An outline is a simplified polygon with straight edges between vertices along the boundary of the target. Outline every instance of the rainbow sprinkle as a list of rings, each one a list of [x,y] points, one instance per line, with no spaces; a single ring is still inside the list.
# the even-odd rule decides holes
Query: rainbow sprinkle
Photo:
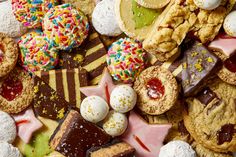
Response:
[[[18,43],[19,44],[20,52],[20,57],[22,66],[27,70],[31,72],[37,71],[40,70],[49,70],[55,68],[55,67],[58,63],[58,51],[50,45],[48,40],[45,35],[41,32],[39,31],[35,31],[37,32],[33,32],[23,35],[25,36],[22,36]]]
[[[135,79],[141,72],[145,67],[146,63],[146,54],[142,47],[141,43],[135,41],[129,38],[122,38],[112,44],[108,51],[107,60],[108,68],[110,72],[114,79],[118,81],[122,81],[126,83],[130,83],[134,81]]]
[[[64,4],[55,7],[49,10],[49,11],[45,16],[43,22],[43,30],[45,34],[48,38],[50,42],[50,44],[59,49],[64,50],[69,50],[75,47],[78,47],[86,38],[88,36],[89,26],[87,17],[80,11],[77,10],[72,8],[71,4]]]
[[[24,26],[31,28],[34,28],[41,27],[41,23],[44,16],[48,10],[58,4],[58,1],[56,0],[12,0],[12,9],[15,16],[17,20],[21,22]]]

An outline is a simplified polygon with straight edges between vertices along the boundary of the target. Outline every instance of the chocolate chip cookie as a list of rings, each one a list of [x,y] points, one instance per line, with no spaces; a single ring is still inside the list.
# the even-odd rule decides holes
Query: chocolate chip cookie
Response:
[[[14,42],[12,38],[6,36],[5,34],[1,33],[0,34],[0,77],[2,77],[6,75],[15,67],[18,57],[18,47],[16,43]]]
[[[229,152],[230,153],[218,153],[208,149],[199,144],[195,142],[194,142],[191,144],[195,151],[198,157],[233,157],[233,154]]]
[[[134,89],[137,93],[138,96],[137,105],[140,110],[147,114],[154,115],[159,115],[167,111],[173,106],[174,106],[176,101],[177,101],[178,95],[178,87],[176,79],[174,77],[171,72],[166,69],[162,67],[157,66],[153,66],[144,70],[139,76],[136,80],[134,84]]]
[[[187,104],[184,113],[184,122],[187,129],[196,141],[200,144],[207,148],[217,152],[226,152],[230,151],[232,152],[236,151],[236,87],[228,84],[224,82],[217,78],[194,97],[189,97],[191,98],[186,99]]]
[[[18,67],[16,67],[5,77],[0,79],[0,110],[2,110],[6,112],[11,114],[15,114],[20,112],[27,108],[31,103],[33,99],[34,95],[32,78],[22,69]]]

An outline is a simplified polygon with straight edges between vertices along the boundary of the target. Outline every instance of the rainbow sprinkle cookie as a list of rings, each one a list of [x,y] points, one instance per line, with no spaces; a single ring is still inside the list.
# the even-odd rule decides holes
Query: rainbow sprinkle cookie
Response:
[[[142,47],[141,43],[136,42],[133,40],[129,38],[122,38],[112,44],[108,51],[107,60],[108,68],[111,74],[115,80],[120,81],[127,83],[133,82],[135,79],[145,67],[146,54],[142,48]]]
[[[21,52],[20,55],[21,63],[23,67],[27,70],[32,72],[40,70],[44,70],[46,71],[55,68],[55,67],[58,63],[58,54],[57,50],[50,45],[48,40],[45,35],[42,32],[38,31],[37,32],[33,32],[26,34],[22,36],[19,42],[19,47]]]
[[[45,16],[43,22],[43,29],[45,34],[48,38],[51,44],[52,45],[57,48],[63,50],[69,50],[75,47],[78,47],[86,38],[88,36],[89,26],[87,17],[80,11],[77,10],[72,7],[71,4],[64,4],[55,7],[49,10],[49,11]]]
[[[15,16],[17,20],[21,22],[25,26],[30,28],[34,28],[41,27],[41,23],[44,16],[48,10],[58,4],[57,0],[12,0],[12,9]]]

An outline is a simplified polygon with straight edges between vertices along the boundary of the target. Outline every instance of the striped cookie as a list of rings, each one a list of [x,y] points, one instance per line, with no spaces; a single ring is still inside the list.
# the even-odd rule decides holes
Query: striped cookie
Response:
[[[89,84],[94,85],[98,83],[101,77],[104,67],[106,67],[107,66],[106,61],[106,55],[107,51],[106,51],[105,47],[101,41],[97,32],[92,29],[87,41],[84,42],[79,48],[71,50],[73,51],[71,52],[62,52],[61,57],[60,65],[61,69],[70,69],[77,68],[80,66],[86,70],[88,71]]]
[[[54,90],[56,91],[58,95],[65,99],[66,101],[70,103],[71,106],[75,106],[79,108],[80,106],[81,101],[85,98],[85,95],[80,92],[79,88],[84,86],[88,86],[87,70],[81,69],[75,68],[77,69],[68,69],[56,70],[44,71],[36,72],[36,75],[39,77]]]

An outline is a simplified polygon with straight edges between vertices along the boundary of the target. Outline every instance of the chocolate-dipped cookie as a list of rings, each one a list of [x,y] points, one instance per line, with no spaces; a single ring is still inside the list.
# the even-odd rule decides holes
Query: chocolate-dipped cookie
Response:
[[[214,73],[219,69],[220,61],[214,54],[208,51],[204,45],[196,41],[188,41],[190,42],[186,42],[182,48],[182,50],[184,54],[183,65],[182,78],[182,84],[184,96],[189,96],[193,95],[203,88],[207,81],[208,79],[214,77]]]
[[[101,129],[92,123],[88,122],[82,118],[82,116],[77,111],[73,110],[71,110],[64,119],[55,131],[50,140],[50,146],[55,150],[59,152],[67,157],[85,157],[86,155],[86,151],[92,147],[100,146],[106,144],[110,141],[111,137],[107,134]]]

